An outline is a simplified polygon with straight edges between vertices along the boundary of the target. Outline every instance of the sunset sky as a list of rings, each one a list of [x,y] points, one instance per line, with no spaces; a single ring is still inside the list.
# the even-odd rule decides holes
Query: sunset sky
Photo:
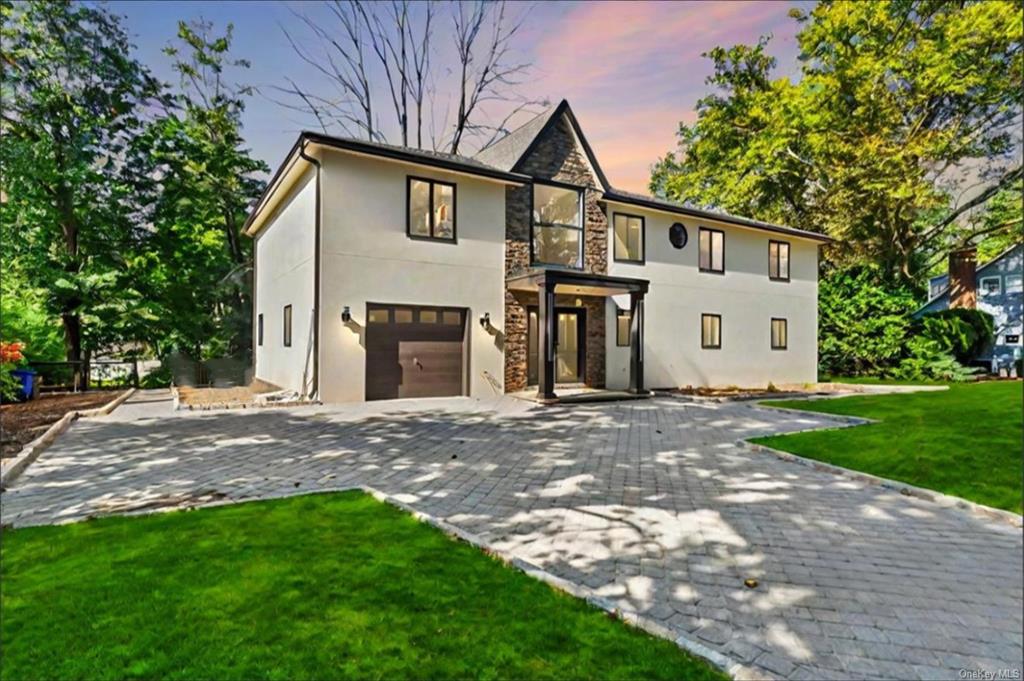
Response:
[[[794,2],[652,2],[539,3],[533,6],[517,44],[525,60],[533,63],[533,72],[523,91],[534,98],[568,99],[611,182],[622,188],[645,192],[651,164],[674,145],[674,133],[680,121],[692,122],[697,100],[708,92],[704,81],[710,72],[710,63],[700,54],[715,46],[755,42],[760,35],[771,34],[770,52],[779,59],[779,75],[788,75],[795,67],[797,23],[786,15]],[[174,35],[178,19],[208,19],[219,29],[231,21],[235,26],[234,55],[252,61],[252,70],[242,77],[266,94],[255,96],[246,111],[244,132],[255,154],[274,168],[280,163],[299,130],[311,126],[267,98],[287,75],[304,82],[316,82],[315,73],[293,53],[281,29],[301,30],[292,10],[318,12],[312,3],[259,2],[108,2],[111,10],[124,16],[140,57],[163,80],[176,80],[161,50]],[[447,26],[445,16],[436,35],[439,45]]]

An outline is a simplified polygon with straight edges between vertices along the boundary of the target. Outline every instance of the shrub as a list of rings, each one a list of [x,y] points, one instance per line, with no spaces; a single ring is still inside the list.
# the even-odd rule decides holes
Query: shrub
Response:
[[[883,373],[887,377],[909,381],[932,380],[959,382],[970,380],[979,369],[965,367],[937,341],[924,334],[909,338],[906,347],[906,356],[894,367]]]
[[[884,281],[878,268],[863,265],[841,268],[824,265],[819,283],[819,353],[821,374],[847,375],[878,374],[900,363],[911,324],[910,314],[917,308],[917,296],[912,289],[891,284]]]
[[[924,336],[936,342],[943,351],[952,355],[960,362],[965,364],[974,360],[986,347],[991,341],[994,328],[992,315],[979,310],[956,308],[925,314],[911,327],[911,333]]]

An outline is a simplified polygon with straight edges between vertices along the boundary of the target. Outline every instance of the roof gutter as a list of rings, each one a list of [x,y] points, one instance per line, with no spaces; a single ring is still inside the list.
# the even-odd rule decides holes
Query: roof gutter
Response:
[[[319,393],[319,361],[321,316],[320,312],[321,290],[321,174],[322,169],[320,160],[307,154],[306,149],[309,141],[303,140],[299,150],[299,157],[316,167],[314,238],[314,281],[313,304],[313,321],[312,325],[313,335],[313,370],[312,383],[309,395],[310,400],[317,398]]]
[[[826,235],[795,228],[771,224],[745,218],[667,204],[653,200],[621,194],[614,191],[604,192],[602,199],[608,202],[640,206],[659,211],[715,221],[812,240],[821,242],[822,244],[833,243],[835,239]]]

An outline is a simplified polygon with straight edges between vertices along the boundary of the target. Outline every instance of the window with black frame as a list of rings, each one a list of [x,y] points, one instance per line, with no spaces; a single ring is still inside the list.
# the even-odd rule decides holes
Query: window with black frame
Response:
[[[790,244],[785,242],[769,240],[769,279],[777,281],[790,281]]]
[[[292,305],[289,304],[283,307],[283,345],[286,347],[291,347],[292,343]]]
[[[718,274],[724,274],[724,231],[702,227],[698,231],[699,253],[699,271]]]
[[[534,184],[533,190],[532,233],[532,259],[535,264],[560,266],[575,269],[582,269],[583,224],[582,192],[574,188],[541,184]]]

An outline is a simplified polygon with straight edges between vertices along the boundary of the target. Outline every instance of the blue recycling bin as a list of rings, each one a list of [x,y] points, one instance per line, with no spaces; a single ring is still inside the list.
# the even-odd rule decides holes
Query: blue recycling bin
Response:
[[[34,398],[37,394],[38,385],[36,379],[37,373],[30,369],[18,369],[10,371],[11,375],[18,379],[21,384],[21,396],[23,400],[29,400]]]

